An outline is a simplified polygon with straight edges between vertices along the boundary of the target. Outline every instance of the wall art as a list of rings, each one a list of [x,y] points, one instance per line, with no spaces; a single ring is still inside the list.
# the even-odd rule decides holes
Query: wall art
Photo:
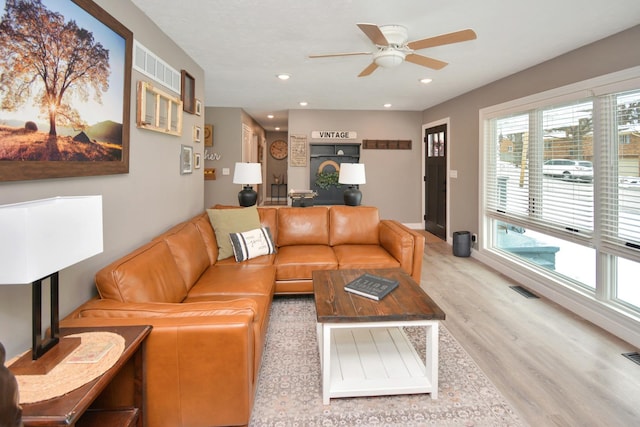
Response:
[[[131,67],[133,33],[91,0],[42,1],[41,2],[7,2],[0,18],[3,23],[3,39],[0,49],[0,74],[5,82],[0,97],[0,181],[11,181],[129,173],[129,151]]]

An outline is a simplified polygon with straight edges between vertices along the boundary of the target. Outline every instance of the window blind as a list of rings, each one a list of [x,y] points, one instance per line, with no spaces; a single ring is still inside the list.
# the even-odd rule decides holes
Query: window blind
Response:
[[[602,196],[602,243],[611,251],[640,261],[640,90],[601,96],[598,102],[602,112],[599,123],[601,128],[600,137],[603,141],[600,152],[602,168],[601,192]]]
[[[594,225],[594,191],[592,103],[587,99],[556,106],[543,107],[491,119],[486,127],[485,141],[488,145],[486,163],[486,206],[488,215],[501,218],[518,225],[565,236],[569,234],[572,239],[584,240],[592,236]]]

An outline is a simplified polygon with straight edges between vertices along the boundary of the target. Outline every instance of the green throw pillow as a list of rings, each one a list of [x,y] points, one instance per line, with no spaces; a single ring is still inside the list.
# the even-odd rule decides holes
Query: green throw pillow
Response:
[[[261,227],[259,216],[256,205],[250,207],[233,209],[206,209],[215,234],[219,251],[218,260],[226,259],[234,255],[229,235],[231,233],[239,233],[255,229]]]

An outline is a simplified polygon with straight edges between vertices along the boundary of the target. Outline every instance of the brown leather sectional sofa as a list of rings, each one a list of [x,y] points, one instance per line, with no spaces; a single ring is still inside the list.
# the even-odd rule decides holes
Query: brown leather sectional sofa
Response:
[[[206,212],[175,226],[151,241],[100,270],[95,277],[100,297],[84,304],[63,320],[62,327],[79,326],[150,324],[154,328],[146,342],[146,424],[151,427],[245,425],[249,423],[273,295],[312,293],[311,271],[319,269],[385,268],[401,267],[419,283],[425,237],[393,220],[381,220],[376,207],[316,206],[302,208],[290,207],[259,207],[258,212],[262,226],[269,227],[277,248],[277,254],[265,255],[237,263],[234,257],[218,260],[218,246],[213,228]],[[101,404],[106,406],[131,405],[134,385],[126,371],[103,398]]]

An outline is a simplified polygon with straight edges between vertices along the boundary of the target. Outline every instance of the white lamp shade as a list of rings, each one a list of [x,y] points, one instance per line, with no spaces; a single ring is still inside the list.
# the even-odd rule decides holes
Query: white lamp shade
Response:
[[[0,285],[31,283],[102,252],[103,248],[102,196],[59,197],[0,206]]]
[[[234,184],[250,185],[257,184],[261,184],[262,182],[261,163],[248,163],[236,162],[235,167],[233,179]]]
[[[338,182],[341,184],[355,185],[366,184],[365,165],[361,163],[341,163],[340,168]]]

